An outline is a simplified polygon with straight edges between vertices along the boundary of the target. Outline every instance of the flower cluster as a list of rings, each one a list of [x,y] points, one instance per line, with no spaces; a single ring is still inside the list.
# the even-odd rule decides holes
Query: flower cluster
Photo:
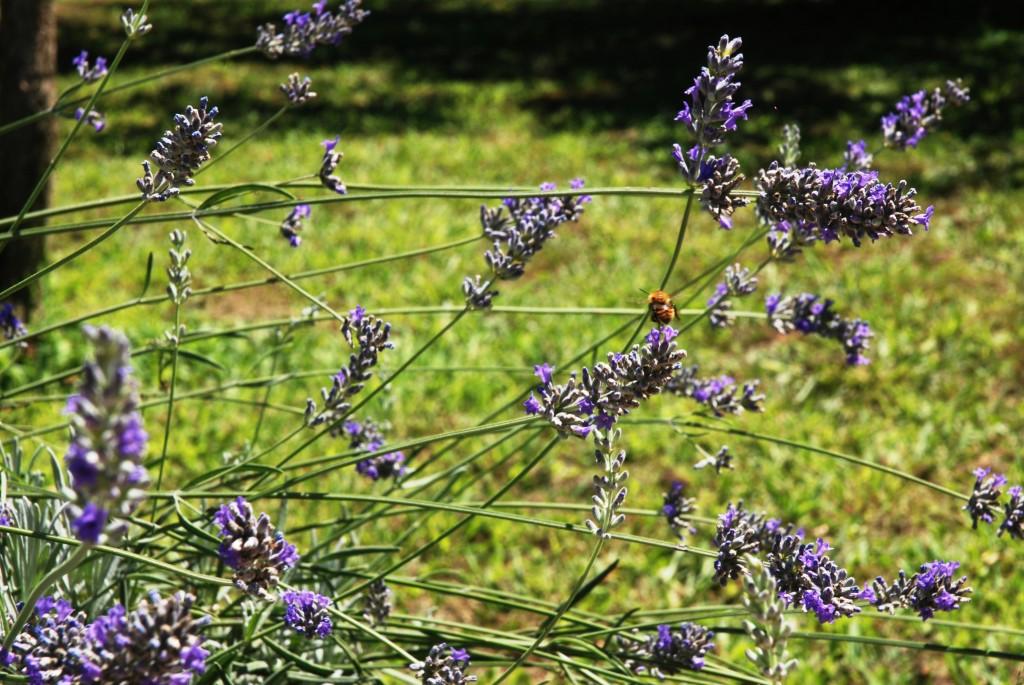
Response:
[[[743,297],[752,293],[756,290],[758,281],[748,268],[737,263],[726,267],[724,280],[716,286],[715,292],[707,302],[709,321],[713,327],[728,327],[734,323],[735,317],[731,312],[732,306],[731,297]]]
[[[800,148],[801,134],[799,126],[795,123],[791,124],[784,124],[782,132],[782,139],[778,149],[778,153],[783,165],[787,167],[791,167],[796,165],[800,156]]]
[[[95,63],[91,63],[89,59],[89,55],[87,51],[83,50],[71,61],[80,77],[86,83],[92,83],[101,79],[108,73],[108,64],[106,58],[100,56],[96,58]]]
[[[256,516],[252,507],[241,495],[234,502],[220,506],[214,517],[222,540],[218,551],[223,563],[234,570],[233,580],[236,586],[250,594],[264,598],[270,598],[270,590],[278,584],[282,573],[296,564],[299,558],[296,548],[285,540],[283,534],[277,531],[266,512]]]
[[[903,97],[896,105],[895,111],[884,115],[880,121],[886,146],[902,149],[909,147],[916,147],[920,140],[941,121],[943,111],[948,104],[959,106],[969,101],[969,91],[959,79],[955,81],[949,80],[941,87],[937,87],[930,92],[922,90]]]
[[[311,209],[309,204],[299,204],[294,207],[280,225],[280,232],[283,237],[287,239],[290,245],[294,248],[298,247],[302,241],[300,234],[303,228],[303,221],[311,216]]]
[[[299,633],[309,638],[325,638],[331,633],[333,626],[332,622],[326,612],[332,603],[329,598],[310,591],[289,592],[282,593],[282,599],[285,605],[285,623]]]
[[[12,340],[27,335],[27,329],[15,313],[13,303],[7,302],[0,305],[0,330],[6,340]]]
[[[897,185],[881,183],[876,172],[819,169],[813,164],[801,169],[785,168],[774,162],[767,168],[759,171],[756,186],[760,194],[757,203],[758,214],[769,225],[794,234],[791,239],[804,245],[819,239],[829,243],[847,237],[858,247],[866,237],[872,241],[897,234],[912,235],[914,226],[923,226],[927,231],[933,212],[933,206],[923,210],[915,200],[916,191],[902,179]]]
[[[197,621],[190,615],[195,597],[181,591],[163,600],[153,591],[147,600],[142,600],[133,612],[127,613],[123,606],[117,605],[91,624],[81,654],[84,683],[147,683],[175,685],[187,685],[192,682],[192,676],[204,673],[208,651],[202,647],[203,638],[197,634],[209,621],[207,616]]]
[[[385,624],[391,612],[392,607],[391,602],[392,593],[383,579],[378,579],[369,584],[362,597],[363,603],[363,618],[373,626],[380,626]]]
[[[673,480],[669,489],[663,496],[663,505],[661,511],[674,534],[682,540],[687,533],[693,534],[697,531],[686,516],[696,510],[695,498],[685,496],[685,485],[682,481]]]
[[[729,470],[733,469],[732,461],[733,455],[731,454],[728,446],[723,446],[713,455],[706,452],[698,447],[704,457],[694,465],[694,469],[702,469],[708,467],[713,467],[718,474],[724,469]]]
[[[389,341],[391,325],[366,312],[363,307],[357,306],[345,318],[341,331],[351,347],[358,343],[358,350],[350,356],[349,364],[333,376],[332,388],[321,390],[324,408],[318,411],[316,403],[311,399],[307,399],[306,417],[307,423],[310,427],[328,423],[332,435],[338,436],[343,428],[339,423],[346,415],[351,406],[349,399],[360,391],[372,376],[372,369],[376,366],[381,351],[394,348],[394,344]]]
[[[77,107],[73,114],[73,119],[78,120],[85,119],[85,123],[91,126],[95,132],[100,132],[105,128],[106,124],[105,116],[97,110],[91,109],[87,112],[83,107]]]
[[[813,611],[820,623],[832,623],[839,617],[849,617],[861,611],[855,602],[864,598],[863,592],[851,575],[826,555],[829,545],[819,537],[815,543],[804,543],[801,535],[787,535],[776,539],[767,555],[766,566],[769,572],[776,581],[780,597],[789,605],[800,604],[804,611]]]
[[[739,577],[745,569],[744,562],[745,555],[756,555],[763,551],[774,549],[782,539],[788,536],[802,537],[802,530],[794,530],[792,524],[783,525],[778,519],[768,519],[765,514],[746,511],[741,500],[736,505],[730,504],[725,513],[720,516],[713,543],[718,550],[717,558],[714,564],[715,579],[724,586],[728,581]]]
[[[979,521],[991,524],[999,510],[1003,494],[1002,488],[1008,482],[1004,475],[994,473],[988,468],[980,467],[974,470],[975,480],[969,500],[963,508],[972,518],[972,527],[976,529]],[[1003,504],[1004,519],[1000,525],[997,533],[1000,537],[1006,532],[1014,539],[1024,539],[1024,499],[1021,486],[1014,486],[1008,489],[1009,500]]]
[[[276,59],[282,55],[308,57],[319,46],[336,45],[370,14],[361,8],[362,0],[347,0],[341,4],[335,12],[327,11],[327,0],[318,0],[312,4],[312,12],[291,11],[283,15],[284,29],[283,33],[278,33],[275,25],[270,23],[259,26],[256,45],[269,59]]]
[[[127,37],[132,38],[145,35],[151,31],[153,26],[148,20],[148,16],[144,14],[136,14],[132,8],[126,8],[121,15],[121,22]]]
[[[400,451],[377,454],[385,445],[382,425],[368,419],[360,422],[353,420],[345,421],[343,425],[344,433],[348,436],[351,448],[366,452],[372,455],[356,463],[357,472],[375,481],[391,477],[398,478],[406,472],[403,464],[405,457],[404,453]]]
[[[477,677],[466,675],[465,671],[470,665],[470,656],[467,650],[449,647],[446,643],[440,643],[432,647],[424,661],[411,663],[409,668],[415,672],[423,685],[461,685],[477,681]]]
[[[804,334],[814,334],[841,342],[846,354],[846,363],[851,366],[869,364],[870,360],[864,354],[869,348],[873,334],[868,323],[860,319],[848,319],[841,316],[832,309],[833,301],[808,293],[804,293],[796,296],[769,295],[766,299],[766,310],[770,322],[776,330],[784,335],[796,330]]]
[[[673,145],[672,156],[687,182],[702,184],[701,205],[711,213],[723,228],[732,228],[731,216],[736,209],[747,204],[745,199],[731,196],[732,192],[745,177],[740,171],[738,162],[728,154],[717,156],[709,154],[712,148],[724,142],[726,133],[735,130],[739,119],[747,119],[747,111],[752,106],[749,99],[738,105],[732,98],[741,84],[734,78],[743,67],[742,40],[723,35],[717,44],[708,47],[708,63],[685,92],[689,98],[674,120],[683,123],[693,136],[695,144],[686,151],[678,144]]]
[[[656,633],[644,637],[634,630],[631,634],[619,637],[618,642],[624,652],[626,668],[637,674],[649,674],[661,680],[685,670],[701,670],[705,664],[705,655],[715,647],[713,639],[715,633],[699,625],[692,623],[682,623],[676,631],[670,626],[664,624],[657,626]]]
[[[960,564],[955,562],[933,561],[922,565],[917,573],[908,578],[903,570],[899,571],[898,577],[889,585],[881,576],[873,582],[870,592],[865,592],[865,598],[879,610],[894,613],[897,608],[909,608],[917,611],[923,621],[932,618],[937,611],[952,611],[958,609],[961,603],[970,601],[968,595],[973,591],[966,585],[967,579],[966,575],[954,580],[954,575]]]
[[[75,682],[71,678],[82,673],[83,667],[80,655],[80,649],[87,638],[89,627],[84,613],[75,611],[68,601],[45,595],[37,601],[34,611],[21,632],[17,634],[12,642],[9,654],[0,656],[0,665],[8,665],[27,677],[30,683],[50,683]]]
[[[222,134],[222,125],[213,122],[220,110],[216,107],[209,107],[206,96],[200,98],[198,107],[187,106],[184,113],[174,114],[175,128],[165,132],[150,155],[159,168],[154,176],[148,161],[143,161],[144,175],[137,180],[137,185],[146,200],[164,201],[178,194],[180,185],[194,185],[193,174],[211,158],[210,149],[215,146]]]
[[[540,400],[531,395],[524,405],[527,413],[543,416],[563,435],[587,436],[593,428],[603,431],[609,430],[617,419],[639,406],[641,402],[662,391],[685,356],[685,351],[678,348],[673,340],[678,333],[670,327],[652,328],[643,345],[634,345],[628,353],[608,353],[606,362],[597,363],[592,370],[584,366],[578,380],[574,373],[564,386],[547,381],[539,388]]]
[[[865,171],[869,170],[873,162],[873,155],[868,151],[866,142],[863,140],[858,141],[848,141],[846,151],[844,154],[844,164],[840,170],[844,172],[849,171]]]
[[[599,432],[595,433],[595,460],[598,466],[602,468],[603,473],[593,476],[594,494],[592,498],[593,506],[591,510],[593,518],[584,520],[589,530],[600,537],[609,538],[611,530],[622,523],[626,516],[618,511],[625,502],[628,491],[624,484],[630,474],[623,468],[626,457],[625,450],[614,451],[613,443],[620,438],[621,432],[617,430],[610,430],[603,433]]]
[[[288,76],[287,81],[279,86],[280,90],[284,93],[290,104],[296,106],[300,106],[315,98],[318,94],[311,90],[312,82],[308,76],[301,79],[296,71]]]
[[[727,414],[738,415],[745,411],[762,412],[765,395],[759,392],[759,380],[745,381],[740,389],[733,377],[726,375],[716,377],[702,378],[698,377],[699,365],[692,365],[682,368],[672,376],[665,387],[666,391],[679,396],[687,397],[710,408],[717,417]]]
[[[130,343],[124,335],[107,327],[95,328],[86,325],[83,330],[93,347],[94,359],[85,363],[77,392],[68,398],[66,413],[70,416],[71,440],[65,459],[72,481],[74,495],[72,527],[78,539],[88,543],[98,543],[102,535],[114,540],[128,527],[124,521],[112,522],[111,517],[128,517],[141,501],[148,478],[142,462],[148,439],[138,410],[139,400],[136,382],[132,375]]]
[[[491,287],[495,280],[513,280],[523,276],[528,261],[541,250],[546,242],[555,236],[555,228],[564,223],[578,221],[591,197],[587,195],[550,196],[519,198],[504,198],[503,205],[492,209],[482,206],[480,214],[483,235],[493,242],[493,247],[485,252],[485,260],[493,275],[486,281],[482,281],[480,276],[464,278],[463,289],[469,307],[476,309],[487,309],[498,292]],[[578,178],[570,182],[571,190],[583,189],[584,181]],[[540,191],[549,192],[556,190],[555,183],[542,183]]]
[[[208,653],[198,632],[209,622],[208,616],[195,621],[191,614],[194,597],[181,591],[163,600],[153,591],[147,600],[143,599],[131,614],[118,604],[89,624],[83,612],[76,612],[66,600],[44,597],[37,602],[34,615],[13,641],[8,663],[35,684],[51,683],[97,685],[105,683],[144,683],[174,685],[190,685],[194,676],[204,673]]]
[[[340,140],[340,136],[334,137],[336,138],[323,140],[321,144],[324,149],[321,166],[318,175],[322,185],[326,188],[342,196],[347,193],[347,189],[344,183],[334,172],[341,161],[344,155],[340,150],[335,150]]]

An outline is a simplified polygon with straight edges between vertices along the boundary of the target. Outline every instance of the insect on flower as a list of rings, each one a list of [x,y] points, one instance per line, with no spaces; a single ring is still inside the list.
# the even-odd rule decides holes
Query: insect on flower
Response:
[[[675,317],[676,311],[669,294],[661,290],[657,290],[649,294],[648,300],[652,321],[665,325],[669,324]]]

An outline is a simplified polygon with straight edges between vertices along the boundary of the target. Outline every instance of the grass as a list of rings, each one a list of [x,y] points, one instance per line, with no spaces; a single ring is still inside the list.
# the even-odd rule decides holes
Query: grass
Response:
[[[1024,193],[1011,180],[1020,171],[1019,125],[1007,132],[1002,151],[991,133],[963,136],[1005,95],[998,84],[975,91],[975,101],[910,153],[882,152],[876,161],[885,178],[907,178],[935,205],[933,229],[914,237],[809,250],[800,262],[769,266],[757,293],[740,306],[759,311],[764,293],[807,290],[835,299],[839,311],[868,320],[877,334],[870,367],[843,369],[841,351],[825,340],[779,337],[760,319],[743,319],[730,331],[690,330],[682,344],[705,372],[760,379],[768,398],[764,415],[745,415],[732,423],[753,433],[765,433],[882,463],[966,493],[981,463],[1021,479],[1019,455],[1024,450]],[[349,183],[533,185],[583,175],[589,186],[679,184],[666,150],[683,133],[671,126],[672,106],[699,64],[711,32],[678,48],[672,77],[627,117],[613,106],[606,115],[593,102],[619,102],[626,88],[614,76],[586,75],[575,83],[541,69],[480,78],[423,67],[368,49],[372,57],[310,66],[257,61],[213,65],[104,102],[109,130],[99,136],[81,135],[55,177],[54,204],[131,193],[141,160],[174,111],[206,93],[223,110],[224,150],[280,107],[276,86],[291,70],[309,71],[320,98],[309,108],[287,114],[267,133],[200,177],[199,184],[281,180],[315,173],[320,140],[340,134],[345,155],[339,174]],[[688,437],[664,423],[630,423],[624,432],[632,475],[628,506],[655,511],[676,476],[687,481],[704,517],[739,499],[829,538],[839,557],[860,579],[936,559],[957,559],[972,579],[976,597],[953,618],[970,624],[1019,626],[1024,582],[1016,567],[1014,541],[997,539],[992,528],[973,532],[957,501],[877,472],[767,442],[710,434]],[[360,413],[390,422],[393,441],[468,427],[529,386],[532,364],[564,360],[626,320],[611,316],[471,313]],[[499,304],[516,306],[643,307],[644,293],[658,284],[674,242],[683,202],[670,199],[600,197],[529,265],[525,278],[502,285]],[[917,74],[913,65],[855,63],[813,69],[754,61],[771,48],[748,37],[749,82],[755,112],[730,143],[749,174],[772,158],[781,124],[796,117],[770,105],[779,93],[829,87],[855,103],[856,119],[827,106],[803,114],[805,160],[837,164],[846,139],[865,136],[877,147],[876,121],[902,91],[965,70],[971,57],[953,55],[938,74]],[[287,274],[449,242],[479,232],[478,201],[394,200],[317,206],[303,244],[291,251],[274,226],[284,215],[212,222]],[[124,300],[140,291],[148,255],[155,254],[154,292],[160,287],[172,227],[188,230],[194,288],[264,276],[264,271],[226,246],[212,244],[191,224],[133,226],[44,281],[44,310],[30,324],[36,328]],[[478,519],[402,572],[562,602],[593,539],[509,522]],[[711,583],[711,560],[619,543],[607,544],[596,568],[620,563],[581,607],[598,614],[738,602],[737,587]],[[483,271],[483,243],[302,282],[340,310],[460,305],[462,276]],[[1014,664],[836,642],[794,642],[802,666],[792,682],[1009,682]],[[348,351],[331,323],[297,329],[279,349],[272,330],[188,346],[217,365],[182,358],[178,393],[272,372],[337,368]],[[250,444],[258,412],[252,405],[183,400],[176,408],[166,477],[172,487],[255,448]],[[191,333],[298,315],[308,303],[281,284],[188,301],[182,316]],[[590,496],[591,450],[576,441],[562,442],[507,498],[537,502],[586,503]],[[1019,651],[1019,638],[879,619],[871,612],[825,631]],[[750,211],[740,215],[731,233],[697,212],[671,283],[681,283],[735,249],[757,228]],[[398,590],[398,609],[407,615],[436,611],[435,616],[494,628],[534,627],[537,618],[418,590]],[[80,363],[83,338],[73,328],[41,339],[25,358],[3,372],[0,387],[9,389]],[[328,373],[274,386],[256,450],[296,428],[306,397],[316,397]],[[516,439],[457,478],[469,500],[484,499],[516,472],[527,456],[513,454],[507,466],[484,470],[512,453]],[[381,363],[392,370],[454,315],[391,315],[398,347]],[[174,317],[171,303],[121,312],[102,321],[126,330],[137,345],[156,343]],[[0,408],[0,422],[34,428],[56,422],[67,382],[38,391],[56,397],[44,407]],[[690,467],[698,459],[694,440],[711,450],[726,442],[737,456],[737,470],[716,476]],[[308,487],[323,492],[382,492],[347,469],[334,472]],[[147,393],[163,393],[170,371],[156,353],[137,359]],[[391,544],[411,519],[383,519],[362,532],[362,544]],[[326,503],[291,503],[290,526],[345,514]],[[679,398],[656,398],[636,419],[685,417],[693,408]],[[657,517],[629,516],[626,532],[667,540],[669,533]],[[493,438],[472,439],[434,460],[423,471],[450,466]],[[403,553],[457,519],[437,513],[403,545]],[[375,35],[389,35],[386,4],[378,28],[353,38],[345,54],[356,55]],[[745,637],[720,634],[719,654],[740,663]],[[49,241],[51,259],[74,248],[86,235],[63,235]],[[95,8],[66,7],[66,22],[97,21]],[[304,458],[344,451],[344,444],[320,442]],[[156,439],[164,410],[146,412],[150,434]],[[259,402],[264,390],[233,390],[224,395]],[[581,523],[583,512],[544,512],[545,517]],[[712,529],[703,525],[693,544],[709,548]],[[155,64],[122,69],[121,78],[139,77]],[[742,260],[752,266],[764,253],[757,243]],[[820,630],[807,616],[795,617],[801,631]],[[64,435],[44,438],[61,454]],[[977,40],[1004,45],[998,31]],[[108,209],[72,217],[114,216]]]

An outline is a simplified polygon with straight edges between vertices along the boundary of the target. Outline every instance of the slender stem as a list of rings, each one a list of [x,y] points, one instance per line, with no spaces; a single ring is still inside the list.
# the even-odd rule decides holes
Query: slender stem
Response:
[[[229,148],[210,161],[202,168],[197,171],[193,176],[197,176],[212,167],[213,165],[226,158],[240,147],[264,131],[286,112],[290,108],[290,104],[286,104],[258,126]]]
[[[107,88],[104,94],[108,95],[129,89],[178,73],[221,60],[231,59],[253,53],[259,49],[254,46],[232,50],[188,63],[168,68]],[[81,104],[90,98],[84,97],[73,101],[56,103],[54,107],[46,109],[12,122],[0,126],[0,136],[38,120],[57,113],[62,110]],[[99,99],[98,95],[90,102],[90,106]]]
[[[82,544],[63,562],[52,569],[33,589],[18,614],[10,630],[3,639],[2,651],[6,653],[34,610],[36,603],[49,587],[63,576],[71,572],[85,560],[91,548],[90,544]]]
[[[253,446],[257,443],[264,420],[266,411],[274,385],[268,383],[265,390],[263,400],[261,404],[256,424],[251,441]],[[270,375],[272,376],[276,373],[279,351],[276,347],[271,356],[271,366]]]
[[[685,236],[694,195],[691,191],[687,196],[684,212],[680,225],[674,249],[668,266],[658,288],[662,290],[666,287],[677,262]]]
[[[4,290],[0,295],[0,300],[4,300],[12,294],[21,290],[48,273],[84,254],[113,235],[117,231],[134,217],[145,205],[147,201],[142,201],[126,215],[118,220],[100,235],[61,258]]]
[[[546,621],[537,637],[525,651],[521,653],[511,665],[494,681],[494,685],[498,685],[511,675],[537,649],[559,621],[574,603],[603,547],[605,538],[598,534],[598,539],[594,547],[583,572],[578,578],[569,596],[564,603],[560,605],[555,615]]]
[[[199,226],[206,229],[224,241],[272,274],[279,280],[298,293],[318,308],[322,309],[342,324],[346,319],[327,304],[318,299],[267,262],[250,250],[207,222],[193,217]]]
[[[176,301],[175,306],[173,336],[171,375],[167,404],[164,432],[156,487],[157,491],[161,489],[171,429],[175,397],[178,360],[179,355],[181,307],[180,303]],[[151,516],[151,520],[155,520],[156,506],[154,502]]]
[[[11,236],[16,237],[20,234],[20,226],[27,212],[32,208],[53,171],[88,118],[84,115],[78,118],[71,131],[61,144],[27,199],[10,229]],[[132,41],[132,37],[128,35],[122,43],[106,74],[98,87],[89,99],[87,104],[83,109],[87,113],[91,110],[119,65]],[[144,0],[140,13],[145,13],[150,0]]]

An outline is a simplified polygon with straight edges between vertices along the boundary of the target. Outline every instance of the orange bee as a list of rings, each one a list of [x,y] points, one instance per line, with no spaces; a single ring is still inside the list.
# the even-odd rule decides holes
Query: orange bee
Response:
[[[664,325],[668,324],[674,319],[676,311],[673,305],[669,294],[661,290],[657,290],[649,294],[648,299],[648,303],[650,308],[652,321]]]

